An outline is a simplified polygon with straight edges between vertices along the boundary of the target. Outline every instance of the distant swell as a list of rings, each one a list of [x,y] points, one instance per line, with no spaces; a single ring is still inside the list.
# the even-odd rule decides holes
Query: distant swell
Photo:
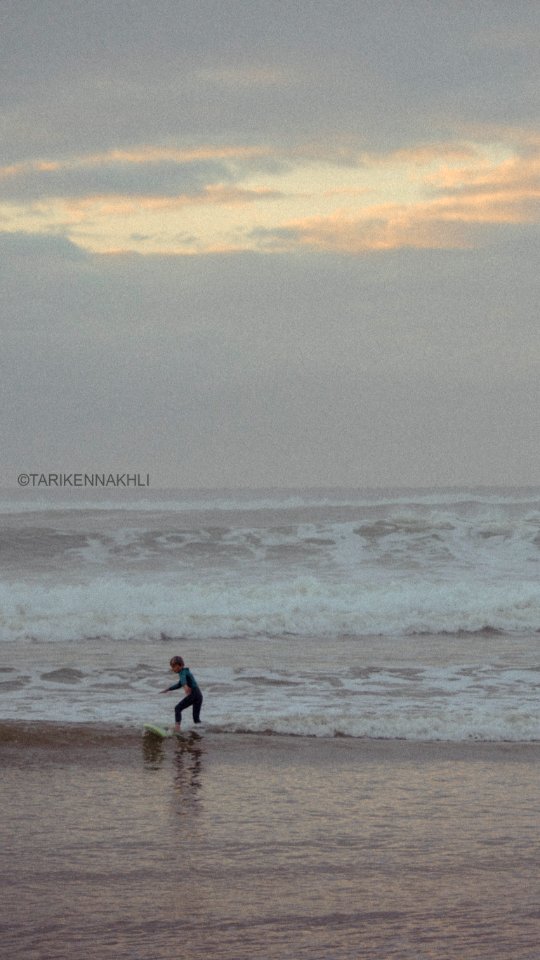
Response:
[[[435,509],[538,505],[538,488],[529,486],[513,488],[487,487],[457,488],[388,488],[372,489],[338,488],[214,490],[146,490],[142,493],[127,489],[96,489],[50,488],[40,486],[32,489],[6,491],[0,501],[0,514],[78,512],[104,512],[181,513],[295,511],[307,509],[360,508],[431,508]]]

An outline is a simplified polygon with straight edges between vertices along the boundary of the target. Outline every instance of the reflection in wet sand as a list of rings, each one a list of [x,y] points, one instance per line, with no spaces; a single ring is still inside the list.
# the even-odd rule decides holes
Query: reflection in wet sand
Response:
[[[158,736],[154,735],[150,733],[146,733],[143,737],[142,744],[144,767],[149,770],[157,770],[162,764],[165,756],[164,745],[164,740]]]
[[[9,960],[70,960],[79,955],[91,960],[171,960],[188,944],[191,960],[421,960],[538,960],[537,822],[538,746],[532,745],[364,743],[344,740],[312,741],[301,738],[184,736],[162,740],[142,738],[125,738],[79,732],[60,740],[58,731],[43,731],[40,738],[17,730],[1,747],[3,808],[0,831],[5,863],[0,878],[3,948]]]
[[[175,808],[177,813],[181,816],[185,816],[187,812],[195,811],[200,801],[203,747],[201,737],[193,732],[186,738],[175,738],[173,762],[174,770]]]

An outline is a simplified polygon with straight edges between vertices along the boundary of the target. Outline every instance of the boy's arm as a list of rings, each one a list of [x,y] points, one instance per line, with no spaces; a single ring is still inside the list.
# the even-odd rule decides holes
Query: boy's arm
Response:
[[[180,686],[181,686],[180,681],[175,684],[166,688],[159,692],[164,693],[169,692],[169,691],[180,688]]]

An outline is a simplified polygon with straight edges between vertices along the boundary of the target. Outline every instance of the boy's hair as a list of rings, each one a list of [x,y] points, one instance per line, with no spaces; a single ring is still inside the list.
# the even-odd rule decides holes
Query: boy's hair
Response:
[[[170,661],[170,666],[178,665],[183,668],[184,666],[184,661],[182,657],[178,656],[173,656]]]

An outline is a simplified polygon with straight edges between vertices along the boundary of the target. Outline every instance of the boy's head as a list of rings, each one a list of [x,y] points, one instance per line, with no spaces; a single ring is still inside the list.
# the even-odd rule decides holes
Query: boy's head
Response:
[[[170,666],[173,671],[178,673],[183,669],[184,665],[184,661],[182,657],[178,656],[173,656],[170,661]]]

